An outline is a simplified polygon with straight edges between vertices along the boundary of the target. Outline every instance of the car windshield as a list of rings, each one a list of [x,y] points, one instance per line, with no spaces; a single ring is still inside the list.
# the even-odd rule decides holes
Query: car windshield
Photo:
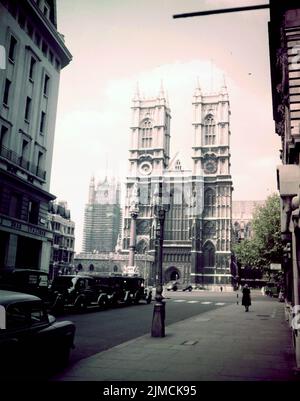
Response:
[[[69,288],[73,287],[76,281],[76,278],[74,277],[67,277],[59,276],[61,277],[57,277],[53,280],[52,287],[53,288]]]

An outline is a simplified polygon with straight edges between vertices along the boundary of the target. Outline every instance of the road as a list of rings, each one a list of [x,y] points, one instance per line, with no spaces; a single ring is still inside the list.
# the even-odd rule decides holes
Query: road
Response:
[[[132,339],[151,332],[151,327],[154,301],[150,304],[140,303],[139,305],[125,306],[121,306],[103,311],[91,308],[86,312],[81,314],[77,313],[67,313],[60,317],[56,320],[71,320],[76,324],[76,328],[75,348],[72,352],[70,360],[70,366],[79,360],[95,354]],[[237,302],[237,294],[232,292],[230,293],[218,293],[205,291],[181,292],[166,292],[166,326],[199,314]]]

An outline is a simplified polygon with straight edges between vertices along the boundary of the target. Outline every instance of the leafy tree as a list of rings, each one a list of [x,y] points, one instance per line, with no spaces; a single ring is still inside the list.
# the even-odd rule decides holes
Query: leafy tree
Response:
[[[252,239],[242,241],[238,244],[234,245],[233,250],[239,263],[244,266],[267,268],[269,267],[270,263],[280,263],[281,261],[283,250],[283,246],[281,241],[280,218],[280,198],[276,193],[268,197],[264,205],[256,208],[253,216],[252,225],[253,235]]]

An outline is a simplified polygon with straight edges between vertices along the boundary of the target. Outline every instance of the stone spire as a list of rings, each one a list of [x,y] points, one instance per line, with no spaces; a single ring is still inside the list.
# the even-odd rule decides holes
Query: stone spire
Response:
[[[95,203],[95,179],[94,174],[91,178],[89,186],[89,196],[88,203],[93,204],[91,203]]]

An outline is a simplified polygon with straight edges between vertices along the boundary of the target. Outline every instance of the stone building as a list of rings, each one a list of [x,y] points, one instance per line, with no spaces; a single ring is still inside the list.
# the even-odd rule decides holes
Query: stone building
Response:
[[[296,358],[297,368],[300,369],[300,331],[299,320],[300,290],[299,268],[300,260],[300,195],[299,191],[300,179],[300,55],[300,11],[299,0],[288,0],[281,2],[270,0],[270,10],[269,35],[273,106],[273,115],[276,133],[281,137],[282,145],[281,153],[282,165],[277,167],[278,187],[281,199],[281,225],[282,239],[285,246],[285,252],[282,265],[285,279],[285,305],[286,317],[290,324]]]
[[[74,271],[75,224],[71,219],[71,214],[66,202],[60,201],[59,203],[51,202],[49,206],[49,213],[48,217],[51,229],[53,233],[53,241],[51,253],[49,273],[52,278],[59,273],[65,274]]]
[[[194,143],[191,153],[192,169],[185,169],[179,157],[170,158],[170,127],[171,113],[163,87],[156,98],[142,99],[137,90],[132,103],[132,118],[129,155],[129,169],[126,184],[126,193],[123,230],[123,249],[128,250],[130,245],[131,203],[134,188],[138,186],[139,196],[138,214],[136,220],[136,252],[154,255],[155,223],[153,216],[153,195],[158,185],[162,185],[162,200],[169,205],[165,223],[163,259],[163,282],[178,278],[183,281],[210,288],[221,285],[231,287],[232,281],[230,268],[231,252],[231,228],[232,182],[230,172],[230,110],[228,94],[225,84],[218,93],[202,94],[198,83],[192,101],[194,114],[192,124],[194,132]]]
[[[47,214],[49,201],[55,198],[49,191],[60,71],[71,61],[71,55],[66,47],[62,36],[57,30],[56,0],[26,0],[22,1],[10,0],[0,0],[0,42],[5,48],[5,60],[1,61],[0,80],[0,266],[34,268],[48,271],[51,251],[52,233],[48,226]]]
[[[115,250],[117,243],[120,227],[121,218],[120,195],[120,185],[113,177],[110,181],[107,177],[103,181],[99,181],[96,186],[94,177],[92,177],[89,188],[89,197],[88,202],[85,208],[84,221],[83,248],[83,252],[88,253],[111,252]]]
[[[245,239],[251,239],[253,234],[252,228],[252,224],[253,214],[255,212],[256,208],[264,205],[265,201],[232,201],[232,225],[233,233],[232,242],[239,242]]]

